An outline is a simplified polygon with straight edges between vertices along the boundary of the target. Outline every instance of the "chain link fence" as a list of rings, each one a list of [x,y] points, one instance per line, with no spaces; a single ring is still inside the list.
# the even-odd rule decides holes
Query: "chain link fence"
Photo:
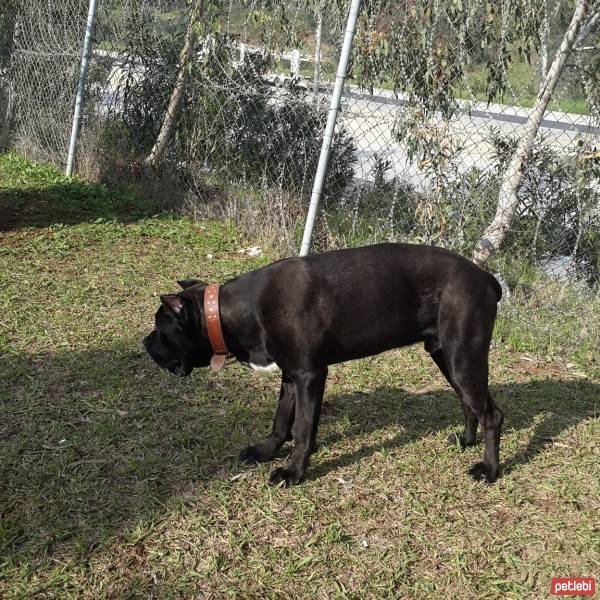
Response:
[[[184,83],[168,140],[151,177],[169,182],[164,197],[177,195],[193,213],[231,216],[250,231],[261,230],[289,252],[296,249],[317,163],[347,9],[346,4],[225,0],[219,3],[195,2],[197,18],[191,23],[191,5],[183,0],[99,0],[78,156],[78,171],[86,176],[147,178],[147,158],[156,145],[179,77]],[[397,4],[381,0],[363,5],[329,167],[315,242],[317,250],[385,240],[406,240],[446,246],[469,255],[496,211],[502,178],[532,112],[541,79],[548,70],[574,8],[569,2],[542,0],[533,31],[526,4],[508,0],[502,3],[411,0]],[[535,304],[548,293],[544,306],[575,292],[597,300],[600,274],[600,68],[597,20],[589,19],[587,36],[575,41],[523,169],[517,214],[493,268],[502,272],[508,288]],[[25,154],[63,167],[66,156],[88,3],[77,0],[23,0],[3,8],[0,42],[3,48],[0,76],[1,139]],[[194,36],[193,59],[186,63],[183,51],[191,26]],[[584,335],[593,316],[587,314],[579,334]],[[600,11],[595,1],[589,11]]]

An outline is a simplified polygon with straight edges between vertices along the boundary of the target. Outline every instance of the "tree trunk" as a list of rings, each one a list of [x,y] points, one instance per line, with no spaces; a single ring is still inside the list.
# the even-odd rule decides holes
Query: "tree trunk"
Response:
[[[194,52],[196,44],[196,35],[195,28],[203,10],[203,0],[194,0],[184,40],[184,44],[180,56],[179,69],[159,133],[151,151],[143,163],[147,166],[156,167],[161,161],[166,149],[174,127],[177,113],[182,100],[186,78],[191,63],[194,57]]]
[[[540,50],[539,55],[540,75],[542,81],[547,75],[548,50],[549,30],[548,0],[544,0],[543,5],[543,15],[540,30]]]
[[[475,249],[473,259],[476,263],[483,264],[494,254],[498,251],[510,228],[519,203],[518,190],[523,178],[523,171],[544,114],[559,79],[566,60],[572,49],[589,7],[587,0],[577,0],[576,7],[570,24],[546,76],[541,82],[536,101],[527,121],[524,131],[516,149],[504,174],[500,189],[496,214],[491,224],[486,228]]]
[[[0,32],[0,78],[0,152],[10,148],[17,106],[13,80],[15,64],[14,50],[20,30],[19,12],[16,3],[9,3],[0,11],[0,16],[3,20],[4,30]]]

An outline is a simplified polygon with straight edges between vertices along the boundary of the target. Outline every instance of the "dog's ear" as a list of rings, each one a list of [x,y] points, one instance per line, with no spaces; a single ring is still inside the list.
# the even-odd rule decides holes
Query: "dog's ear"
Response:
[[[172,314],[177,317],[181,317],[185,315],[184,308],[184,304],[182,299],[176,294],[170,294],[166,295],[161,295],[160,298],[162,305]]]
[[[181,280],[177,281],[180,287],[184,290],[197,284],[201,284],[206,285],[203,281],[196,279],[188,279],[184,280]]]

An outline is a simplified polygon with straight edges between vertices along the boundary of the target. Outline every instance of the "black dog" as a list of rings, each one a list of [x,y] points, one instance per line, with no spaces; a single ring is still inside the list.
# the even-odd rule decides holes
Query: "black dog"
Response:
[[[209,325],[220,318],[223,337],[229,352],[238,360],[258,370],[280,367],[282,374],[281,390],[271,435],[262,443],[247,447],[241,453],[241,459],[248,462],[270,461],[293,434],[295,446],[285,466],[274,470],[269,480],[273,483],[297,484],[302,478],[315,442],[328,365],[371,355],[421,341],[462,401],[465,418],[465,430],[459,441],[463,447],[474,445],[478,423],[482,428],[485,446],[484,461],[471,468],[472,476],[494,482],[498,477],[500,435],[503,417],[488,391],[488,355],[501,289],[494,277],[459,255],[440,248],[405,244],[383,244],[361,248],[341,250],[300,258],[286,258],[225,283],[218,294],[217,315],[208,315]],[[187,376],[195,367],[208,366],[214,353],[207,331],[207,310],[214,310],[214,297],[205,304],[206,284],[196,280],[179,282],[184,291],[161,297],[162,304],[155,316],[155,329],[143,342],[151,356],[162,367],[179,376]]]

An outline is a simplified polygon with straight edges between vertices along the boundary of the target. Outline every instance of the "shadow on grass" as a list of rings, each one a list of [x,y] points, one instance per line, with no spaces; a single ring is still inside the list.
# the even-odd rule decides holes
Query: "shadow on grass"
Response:
[[[259,440],[269,431],[275,403],[274,380],[243,374],[234,366],[218,380],[202,372],[184,381],[158,370],[133,341],[129,345],[85,352],[59,352],[30,356],[0,356],[0,553],[13,564],[27,557],[41,558],[66,545],[83,558],[108,534],[133,532],[138,522],[159,518],[169,498],[196,494],[206,481],[227,480],[240,469],[236,456],[242,446]],[[398,426],[401,432],[394,439],[309,466],[308,479],[316,479],[341,466],[353,463],[384,448],[394,448],[447,428],[460,428],[462,415],[458,400],[448,388],[414,396],[398,388],[384,386],[367,394],[358,392],[328,396],[324,409],[321,443],[328,446],[390,426]],[[594,415],[600,386],[587,382],[545,381],[496,386],[491,389],[506,417],[505,429],[520,429],[536,423],[535,432],[525,449],[503,466],[505,475],[535,457],[556,434]],[[343,437],[328,426],[343,418],[346,426]]]
[[[452,428],[458,433],[462,432],[463,416],[458,397],[448,388],[422,394],[408,394],[401,389],[382,387],[368,394],[358,392],[339,396],[332,399],[342,417],[350,417],[352,424],[343,437],[369,433],[381,428],[397,425],[402,432],[382,443],[362,447],[358,450],[335,459],[322,462],[307,472],[307,480],[316,479],[336,469],[353,463],[383,450],[389,450],[429,435]],[[600,394],[600,385],[583,380],[557,381],[547,379],[507,385],[491,385],[490,389],[493,397],[505,414],[503,433],[533,427],[533,432],[526,446],[508,460],[502,461],[503,450],[501,441],[501,477],[506,476],[534,458],[553,442],[553,438],[582,421],[598,415],[598,398]],[[343,440],[341,435],[332,435],[322,441],[331,446]],[[478,431],[478,447],[481,453],[475,460],[482,460],[483,450],[480,431]]]
[[[97,219],[116,220],[127,223],[155,214],[161,210],[161,203],[149,196],[144,197],[131,186],[120,185],[113,186],[101,183],[72,180],[66,180],[55,183],[28,187],[23,185],[0,188],[0,232],[14,230],[26,227],[46,227],[57,223],[68,225],[92,221]]]

